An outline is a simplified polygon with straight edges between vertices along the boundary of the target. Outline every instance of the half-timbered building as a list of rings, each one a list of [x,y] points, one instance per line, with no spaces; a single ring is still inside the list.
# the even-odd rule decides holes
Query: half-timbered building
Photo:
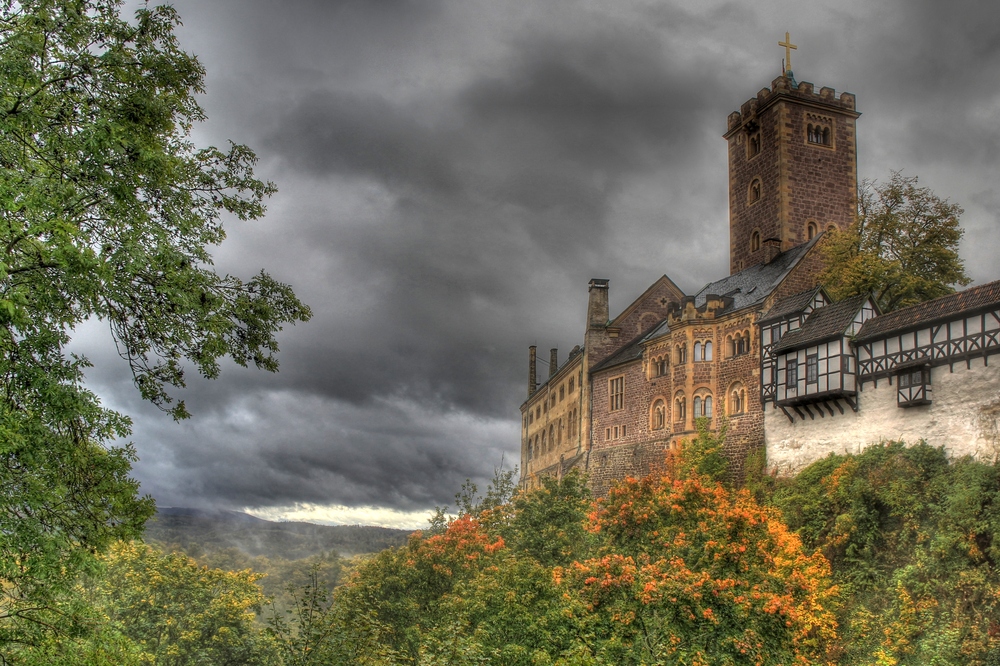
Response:
[[[761,362],[761,376],[773,384],[765,406],[765,436],[768,464],[782,472],[792,472],[830,453],[855,452],[878,440],[899,439],[912,443],[922,439],[947,449],[951,456],[972,455],[993,460],[1000,452],[998,421],[1000,414],[1000,359],[990,359],[1000,353],[1000,280],[880,316],[869,298],[859,297],[794,315],[788,312],[788,304],[778,304],[775,309],[783,308],[785,320],[802,319],[799,328],[780,330],[769,312],[760,325],[775,340]]]

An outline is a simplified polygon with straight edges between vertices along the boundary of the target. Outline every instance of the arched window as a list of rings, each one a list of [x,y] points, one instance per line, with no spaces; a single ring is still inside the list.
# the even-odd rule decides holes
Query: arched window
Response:
[[[732,338],[731,355],[740,355],[749,352],[749,333],[745,331],[744,332],[738,333]]]
[[[533,456],[533,450],[532,443],[529,441],[527,448],[527,460],[531,460]]]
[[[698,394],[694,397],[693,402],[694,418],[712,418],[712,405],[713,399],[711,393],[705,389],[701,389]]]
[[[682,392],[675,395],[674,418],[674,422],[681,422],[685,420],[686,414],[686,399]]]
[[[830,233],[836,231],[836,226],[832,224],[827,227],[827,232]]]
[[[751,252],[755,252],[759,250],[761,246],[761,236],[759,231],[755,230],[751,233],[750,248]]]
[[[651,415],[651,426],[653,430],[659,430],[665,428],[666,418],[666,406],[664,400],[658,399],[652,404]]]
[[[748,203],[752,204],[760,200],[761,196],[762,186],[760,179],[754,178],[750,184],[748,191]]]
[[[693,347],[694,357],[694,361],[697,362],[703,360],[702,346],[701,342],[695,342]]]
[[[686,363],[686,344],[682,343],[676,346],[676,350],[677,360],[677,364],[682,364]]]
[[[810,240],[816,236],[817,232],[817,225],[813,222],[809,222],[807,226],[807,239]]]
[[[547,452],[547,446],[546,433],[543,431],[541,434],[541,449],[540,451],[542,455]]]
[[[753,157],[757,155],[760,151],[761,141],[759,132],[750,135],[748,143],[748,157]]]
[[[554,425],[550,425],[548,435],[549,433],[549,445],[550,449],[554,448],[556,443],[555,438],[555,430]]]
[[[741,383],[737,382],[730,387],[729,395],[730,401],[729,409],[730,413],[734,415],[743,414],[747,408],[745,389]]]
[[[831,133],[829,128],[823,128],[822,133],[821,143],[824,145],[831,145]]]
[[[563,433],[563,420],[561,417],[558,424],[557,435],[557,443],[560,444],[562,443]]]
[[[707,361],[711,361],[713,357],[712,356],[712,341],[706,341],[703,346],[703,353],[702,360]]]

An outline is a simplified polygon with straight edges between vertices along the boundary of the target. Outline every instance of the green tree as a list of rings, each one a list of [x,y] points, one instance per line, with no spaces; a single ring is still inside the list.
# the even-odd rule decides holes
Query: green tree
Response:
[[[0,5],[0,488],[0,656],[9,645],[37,640],[39,633],[72,629],[64,614],[54,614],[54,599],[115,539],[136,537],[153,508],[151,500],[137,497],[137,486],[128,476],[134,453],[130,446],[114,447],[110,441],[130,434],[130,419],[106,409],[81,385],[87,360],[66,354],[65,347],[75,326],[87,319],[105,320],[142,397],[181,418],[188,414],[182,402],[172,403],[168,388],[184,386],[186,366],[214,379],[223,357],[275,371],[276,333],[283,323],[306,320],[310,313],[289,288],[262,272],[248,281],[214,272],[209,248],[224,239],[223,218],[255,219],[263,215],[263,200],[275,187],[253,177],[254,154],[245,146],[197,148],[189,139],[190,128],[205,117],[195,96],[203,91],[204,70],[196,58],[180,50],[173,32],[180,19],[172,8],[140,6],[132,20],[121,18],[119,0],[4,0]]]
[[[917,177],[906,177],[894,171],[887,182],[863,181],[859,190],[858,211],[856,221],[846,230],[833,232],[824,249],[826,268],[820,279],[835,301],[849,296],[872,293],[884,313],[952,293],[955,285],[966,285],[970,283],[958,254],[958,244],[964,232],[958,221],[963,211],[959,205],[941,199],[926,187],[919,187]]]

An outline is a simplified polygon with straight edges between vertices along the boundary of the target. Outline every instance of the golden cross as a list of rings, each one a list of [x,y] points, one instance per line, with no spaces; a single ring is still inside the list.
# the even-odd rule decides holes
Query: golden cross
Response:
[[[790,50],[797,50],[797,46],[790,42],[790,36],[788,32],[786,32],[785,41],[777,43],[780,46],[785,47],[786,53],[785,66],[785,70],[787,71],[791,70],[790,57]]]

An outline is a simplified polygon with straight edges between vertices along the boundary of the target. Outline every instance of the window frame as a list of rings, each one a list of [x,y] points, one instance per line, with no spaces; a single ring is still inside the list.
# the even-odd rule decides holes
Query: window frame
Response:
[[[818,354],[807,354],[805,361],[805,378],[806,384],[818,384],[819,375],[818,368]]]
[[[786,389],[793,388],[797,388],[798,380],[798,360],[793,358],[794,359],[787,359],[785,370],[785,379]]]
[[[625,383],[625,378],[623,374],[613,378],[609,378],[608,383],[609,412],[620,411],[624,409]]]

